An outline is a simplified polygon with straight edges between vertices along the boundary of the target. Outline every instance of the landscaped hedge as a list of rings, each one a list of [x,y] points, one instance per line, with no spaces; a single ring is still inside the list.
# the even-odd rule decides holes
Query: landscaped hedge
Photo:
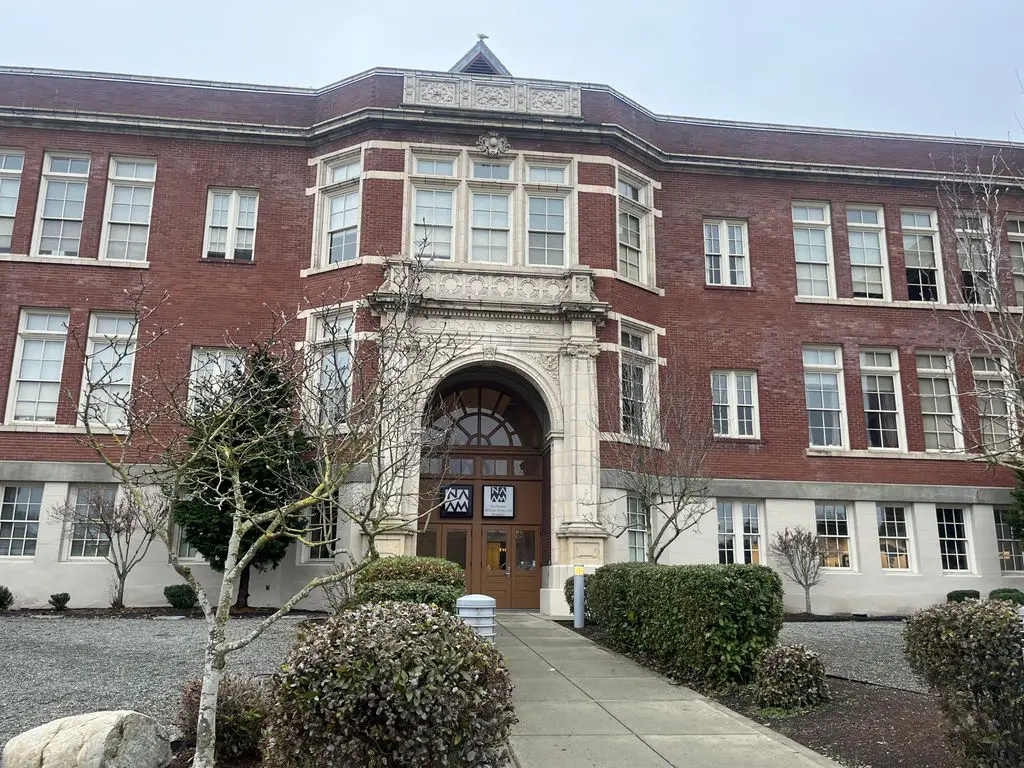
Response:
[[[980,599],[980,593],[978,590],[968,589],[963,590],[954,590],[947,593],[947,602],[962,602],[968,600],[976,600]]]
[[[356,586],[377,582],[394,581],[423,582],[462,588],[464,584],[464,570],[458,564],[442,558],[406,556],[389,556],[380,558],[368,564],[356,576]]]
[[[1018,605],[1024,605],[1024,592],[1018,589],[1012,588],[999,588],[991,591],[988,596],[990,600],[1003,600],[1012,602]]]
[[[462,585],[452,586],[433,583],[412,581],[381,581],[357,585],[352,606],[370,603],[379,603],[390,601],[433,604],[451,613],[455,613],[457,600],[465,593]]]
[[[696,565],[674,566],[623,563],[600,567],[587,582],[587,600],[595,623],[626,649],[648,654],[686,677],[718,684],[749,681],[762,654],[775,644],[783,621],[783,586],[779,575],[766,567],[751,565]]]
[[[911,666],[938,695],[947,726],[947,740],[957,764],[966,768],[985,768],[1024,765],[1024,659],[1022,655],[1024,632],[1014,606],[999,600],[967,600],[936,605],[919,612],[907,620],[904,633],[905,652]]]
[[[564,593],[569,609],[569,614],[574,615],[575,607],[575,590],[574,586],[575,580],[575,576],[571,576],[565,581],[564,588]],[[583,575],[584,583],[584,619],[585,623],[593,623],[593,619],[588,602],[588,586],[590,574]]]

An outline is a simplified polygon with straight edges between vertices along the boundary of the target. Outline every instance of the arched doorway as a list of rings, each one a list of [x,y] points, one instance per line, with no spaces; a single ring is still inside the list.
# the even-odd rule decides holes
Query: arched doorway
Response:
[[[427,419],[426,435],[446,434],[448,447],[443,456],[425,456],[420,481],[436,491],[427,496],[432,509],[421,520],[417,534],[417,555],[442,557],[460,563],[465,568],[467,592],[494,596],[498,608],[539,609],[547,499],[544,424],[532,402],[539,402],[522,386],[510,381],[482,380],[460,375],[441,385]]]

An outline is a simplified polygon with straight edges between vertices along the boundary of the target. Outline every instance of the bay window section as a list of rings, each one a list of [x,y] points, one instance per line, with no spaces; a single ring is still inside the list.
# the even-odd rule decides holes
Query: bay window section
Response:
[[[649,184],[619,169],[618,173],[617,190],[618,273],[623,277],[638,282],[650,282],[652,270],[648,262],[650,257],[649,235],[650,221],[653,214],[652,207],[652,190]]]
[[[358,259],[362,193],[362,155],[349,155],[327,162],[322,171],[321,191],[323,198],[321,217],[323,232],[320,242],[321,265],[350,263]]]

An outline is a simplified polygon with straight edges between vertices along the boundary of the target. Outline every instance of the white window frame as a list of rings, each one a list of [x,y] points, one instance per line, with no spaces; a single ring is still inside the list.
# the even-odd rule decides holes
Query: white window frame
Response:
[[[196,407],[196,393],[199,386],[203,381],[208,381],[214,391],[219,391],[222,387],[226,378],[244,364],[244,356],[241,351],[230,347],[221,347],[200,345],[192,347],[191,353],[188,397],[190,411]],[[205,362],[199,361],[203,355],[207,358]],[[208,373],[212,375],[203,375]]]
[[[842,347],[829,345],[803,345],[801,352],[803,362],[805,401],[805,411],[808,421],[808,444],[811,449],[832,450],[844,450],[849,448],[849,436],[843,364],[843,352]],[[812,443],[810,439],[810,409],[806,401],[806,377],[807,373],[820,374],[835,374],[837,383],[839,404],[839,424],[841,432],[841,440],[839,445],[817,445]],[[808,363],[803,354],[808,351],[830,351],[835,353],[836,364]]]
[[[900,371],[899,350],[892,348],[861,348],[859,356],[863,409],[865,424],[865,436],[869,450],[883,452],[907,452],[907,441],[905,425],[905,413],[902,395],[902,385]],[[894,389],[897,446],[870,446],[870,431],[867,414],[867,376],[884,377],[891,377]],[[878,365],[870,356],[890,355],[890,366]]]
[[[317,194],[316,230],[319,234],[315,240],[319,247],[314,251],[313,268],[333,267],[359,263],[361,252],[363,185],[362,181],[365,174],[365,166],[362,147],[354,150],[349,149],[322,162],[319,172],[319,183]],[[330,221],[332,200],[354,194],[355,205],[351,210],[356,224],[338,229],[338,231],[354,229],[354,249],[352,258],[345,258],[332,262],[330,252],[332,231]],[[334,171],[343,170],[342,178],[333,181]]]
[[[791,215],[794,243],[794,256],[797,267],[796,284],[796,295],[800,297],[824,299],[834,299],[837,295],[836,289],[835,260],[832,239],[831,212],[829,203],[818,201],[795,201],[791,202]],[[824,232],[826,255],[825,267],[827,271],[827,276],[828,291],[827,295],[804,293],[800,292],[799,264],[821,265],[822,262],[801,261],[798,257],[796,245],[796,229],[819,230]],[[824,221],[818,221],[807,218],[797,218],[797,209],[819,208],[823,210]]]
[[[653,214],[653,185],[641,177],[618,166],[616,177],[616,217],[615,221],[616,241],[616,271],[619,276],[627,280],[651,286],[654,282]],[[638,220],[638,242],[635,247],[623,238],[622,218],[625,214]],[[623,248],[635,254],[638,261],[638,276],[631,276],[628,269],[623,270]]]
[[[469,191],[469,214],[468,227],[469,241],[467,247],[468,260],[473,263],[484,264],[511,264],[513,256],[513,225],[515,218],[515,196],[511,191],[494,188],[482,189],[471,187]],[[508,203],[505,228],[492,226],[484,227],[475,227],[476,200],[478,196],[499,197],[505,197]],[[483,260],[474,257],[474,235],[477,231],[490,233],[499,232],[505,232],[507,242],[505,259],[503,261]],[[493,211],[488,211],[489,215],[493,215]]]
[[[306,363],[309,367],[309,375],[315,377],[315,381],[310,382],[311,398],[306,407],[306,420],[315,424],[323,423],[321,408],[324,402],[320,397],[323,382],[324,364],[327,355],[340,346],[344,348],[348,357],[347,378],[342,386],[345,396],[344,406],[346,415],[350,412],[352,404],[352,367],[356,352],[355,316],[350,310],[333,308],[312,314],[307,321],[307,343],[310,353],[304,356]],[[329,339],[326,331],[329,323],[336,324],[335,336]],[[342,426],[348,422],[339,422],[338,426]]]
[[[733,499],[716,499],[716,509],[717,551],[719,564],[735,563],[748,564],[764,564],[766,552],[765,545],[765,527],[764,505],[758,501],[747,499]],[[746,524],[752,509],[757,530],[748,534]],[[756,540],[756,548],[748,548],[748,542],[751,538]],[[728,522],[728,530],[723,530],[723,522]],[[730,551],[732,555],[732,561],[725,555]],[[722,544],[731,544],[731,549],[727,546]]]
[[[657,425],[651,419],[656,419],[657,414],[653,412],[658,402],[658,391],[655,379],[658,372],[656,343],[656,334],[652,331],[620,321],[619,336],[619,408],[620,412],[619,425],[622,434],[629,439],[642,439],[652,436]],[[642,371],[642,398],[639,402],[641,423],[638,431],[627,428],[625,402],[626,402],[623,371],[627,364]],[[628,334],[641,339],[641,350],[623,345],[623,334]]]
[[[61,365],[57,381],[57,394],[56,409],[59,409],[61,389],[70,315],[67,310],[47,309],[23,309],[20,313],[18,331],[15,346],[15,351],[11,371],[5,418],[5,423],[21,425],[49,425],[56,424],[56,410],[54,419],[39,419],[31,420],[15,418],[21,383],[20,370],[23,363],[25,341],[61,341]],[[63,331],[48,331],[28,330],[28,316],[48,316],[63,317]],[[25,381],[54,383],[50,381],[25,379]]]
[[[730,287],[748,287],[752,285],[747,220],[727,218],[720,219],[705,218],[703,222],[703,229],[705,264],[705,284],[709,286]],[[741,251],[738,255],[731,253],[731,244],[730,231],[731,227],[739,227],[741,234]],[[743,265],[743,280],[737,280],[733,268],[733,258],[741,258]],[[709,237],[709,228],[714,228],[717,235],[718,252],[713,254]],[[717,279],[715,281],[711,262],[713,256],[718,256]]]
[[[157,160],[152,158],[113,156],[108,163],[108,180],[102,231],[98,258],[102,261],[130,262],[144,264],[148,262],[148,251],[150,236],[152,231],[151,223],[157,173]],[[145,222],[138,221],[112,221],[114,190],[118,187],[132,189],[133,196],[136,189],[145,189],[149,191],[149,200]],[[145,227],[145,245],[141,259],[132,259],[126,253],[125,257],[111,257],[108,253],[111,231],[114,226],[128,226],[129,232],[136,227]],[[130,163],[152,165],[153,174],[151,179],[129,176],[117,176],[117,170],[120,163],[126,164]],[[133,199],[131,207],[136,206]]]
[[[902,235],[927,236],[931,238],[935,261],[936,301],[909,299],[909,287],[907,299],[923,305],[932,304],[944,304],[947,300],[944,275],[943,262],[938,223],[938,215],[936,209],[920,208],[900,208]],[[928,216],[930,224],[926,227],[918,226],[916,220],[913,226],[908,225],[904,220],[904,216]],[[906,259],[906,245],[904,241],[904,256]],[[905,265],[905,271],[910,268]]]
[[[971,509],[964,505],[954,505],[948,506],[936,505],[936,526],[937,524],[939,562],[942,572],[946,574],[962,574],[974,572],[974,559],[972,550]],[[958,524],[954,521],[950,522],[944,520],[940,524],[939,519],[940,513],[945,518],[944,512],[957,510],[960,512],[964,533],[963,538],[942,537],[942,525]],[[943,545],[944,541],[964,541],[963,557],[966,564],[966,568],[948,568],[942,558],[951,556],[959,558],[960,552],[949,555],[943,552]]]
[[[525,183],[533,185],[546,185],[565,186],[568,168],[566,163],[553,162],[549,161],[532,161],[527,159],[527,167],[525,177]],[[540,171],[546,176],[549,172],[556,171],[559,173],[559,178],[553,181],[546,178],[542,179],[533,179],[534,171]]]
[[[42,181],[39,190],[31,251],[31,255],[43,258],[82,258],[82,236],[84,228],[84,219],[85,207],[88,201],[88,193],[89,181],[92,169],[91,157],[88,153],[72,152],[54,152],[44,153]],[[55,254],[41,254],[41,244],[43,235],[45,203],[50,184],[55,182],[83,183],[82,217],[45,217],[49,220],[68,222],[77,222],[79,226],[78,249],[73,255]],[[88,165],[86,173],[56,172],[50,170],[52,161],[58,158],[68,158],[72,160],[85,160]]]
[[[453,178],[458,175],[458,156],[428,155],[414,154],[412,160],[413,166],[411,172],[414,175],[428,177]],[[435,165],[439,163],[447,163],[451,165],[451,171],[447,173],[438,173]],[[434,163],[434,170],[425,170],[420,164]]]
[[[319,566],[330,565],[336,561],[339,545],[339,538],[342,526],[340,520],[339,510],[332,505],[328,505],[328,514],[333,512],[334,520],[331,526],[334,533],[333,542],[320,544],[314,547],[305,542],[299,549],[299,564]],[[324,509],[312,508],[310,515],[310,529],[305,537],[308,541],[313,539],[314,526],[319,525],[321,531],[327,530],[322,520]]]
[[[119,383],[111,386],[128,387],[123,399],[130,400],[134,383],[135,361],[137,352],[138,320],[135,316],[121,312],[92,312],[90,316],[86,358],[84,362],[78,421],[79,425],[84,425],[86,419],[90,414],[85,413],[85,398],[92,366],[98,362],[98,354],[105,349],[117,344],[126,344],[131,352],[123,359],[127,361],[127,385]],[[115,326],[115,334],[106,334],[99,331],[98,324],[101,319],[131,320],[131,333],[127,334],[118,333]],[[113,421],[102,420],[89,423],[111,429],[119,429],[128,426],[124,421]],[[93,408],[97,407],[96,397],[102,397],[102,386],[97,386],[93,392]],[[105,414],[109,415],[109,407],[117,407],[121,401],[120,397],[112,403],[106,402],[104,409]]]
[[[191,544],[185,540],[184,536],[183,529],[179,524],[174,524],[173,538],[174,550],[177,554],[179,561],[184,562],[206,562],[201,553]],[[184,556],[182,552],[183,547],[185,551]]]
[[[1024,218],[1013,216],[1006,219],[1007,235],[1010,244],[1009,257],[1010,266],[1014,284],[1014,290],[1016,306],[1024,308]],[[1020,252],[1020,257],[1015,256],[1014,252],[1015,246]]]
[[[1013,534],[1008,524],[1001,518],[1011,510],[1004,507],[993,507],[996,536],[996,542],[1001,574],[1024,575],[1024,546],[1019,538]]]
[[[991,221],[984,215],[976,216],[972,214],[958,218],[954,223],[954,231],[956,239],[957,259],[960,270],[959,286],[961,303],[971,306],[990,307],[995,304],[995,293],[1000,290],[998,268],[994,263],[990,240]],[[979,242],[982,252],[979,256],[983,257],[988,271],[980,274],[986,274],[987,285],[978,286],[976,276],[981,271],[973,269],[964,269],[964,256],[973,256],[972,247]],[[976,300],[970,302],[966,294],[968,288],[964,279],[965,272],[972,274],[972,286],[970,290],[974,291]]]
[[[259,190],[250,188],[232,188],[212,187],[208,190],[203,249],[201,258],[206,261],[218,262],[223,261],[238,261],[244,263],[256,263],[256,239],[258,227],[259,205]],[[228,221],[225,248],[225,253],[223,257],[209,256],[211,244],[211,231],[213,216],[215,195],[229,195],[229,217]],[[251,256],[249,259],[237,258],[235,252],[237,247],[238,223],[240,200],[242,196],[255,198],[255,207],[253,215],[252,242]]]
[[[0,554],[0,562],[7,560],[27,560],[34,559],[38,553],[39,529],[45,487],[40,483],[24,483],[22,484],[8,484],[0,485],[0,529],[7,524],[12,524],[11,535],[2,539],[11,545],[7,554]],[[25,535],[15,539],[13,526],[25,525]],[[28,490],[29,496],[25,502],[17,498],[21,490]],[[10,554],[15,542],[21,542],[19,554]],[[26,505],[25,516],[20,518],[18,511],[19,505]],[[31,506],[34,502],[37,506],[34,519],[30,518]],[[33,536],[28,536],[28,528],[34,524],[35,532]],[[8,490],[15,491],[12,500],[8,501]],[[25,549],[31,541],[32,551],[26,554]],[[33,495],[37,497],[36,502],[32,500]]]
[[[756,440],[760,439],[757,375],[756,371],[748,370],[716,370],[711,370],[712,396],[712,409],[713,415],[712,422],[714,434],[718,437],[747,440]],[[740,406],[752,408],[752,434],[741,434],[739,430],[739,410]],[[748,405],[739,403],[738,377],[749,376],[751,381],[751,401]],[[715,376],[725,376],[727,384],[726,390],[727,402],[723,404],[715,402]],[[727,420],[728,426],[725,432],[718,431],[717,421],[714,417],[714,408],[724,406],[727,410]]]
[[[542,269],[564,269],[570,266],[570,258],[571,254],[569,196],[553,189],[536,192],[528,190],[525,194],[525,211],[524,215],[525,235],[525,244],[524,253],[526,267]],[[562,204],[562,230],[544,229],[532,229],[530,222],[530,204],[533,199],[554,200],[560,200]],[[546,255],[553,250],[545,247],[545,261],[542,263],[531,261],[530,235],[534,233],[545,235],[562,235],[562,257],[560,263],[549,263]],[[546,211],[544,215],[546,220],[552,215]]]
[[[20,198],[21,179],[24,162],[24,151],[0,148],[0,190],[5,186],[9,189],[13,187],[14,210],[8,214],[0,210],[0,223],[9,222],[11,242],[6,246],[0,246],[0,254],[12,253],[13,243],[13,228],[17,213],[17,209]]]
[[[978,446],[988,450],[1006,451],[1010,449],[1016,436],[1017,417],[1011,393],[1011,383],[1007,374],[1006,363],[1004,359],[983,353],[970,355],[970,360],[975,392],[974,398],[979,420],[978,426],[980,442]],[[1007,439],[1005,445],[998,447],[989,443],[985,436],[985,420],[992,417],[986,416],[982,400],[979,396],[982,391],[995,391],[987,388],[983,390],[980,382],[997,382],[1001,385],[1002,399],[1006,412],[1001,418],[1005,418]],[[985,368],[980,370],[977,364],[981,361],[985,361]]]
[[[517,182],[515,168],[515,162],[517,158],[511,158],[507,160],[500,160],[484,157],[477,156],[470,158],[470,165],[468,177],[473,180],[478,181],[513,183]],[[490,175],[477,175],[477,168],[496,168],[503,167],[508,170],[508,175],[503,178]]]
[[[913,541],[912,510],[910,506],[905,504],[892,504],[876,503],[876,528],[878,535],[880,566],[883,573],[903,572],[907,573],[916,571]],[[883,542],[895,542],[896,552],[895,556],[886,550]],[[891,565],[894,556],[898,559],[905,555],[907,566]],[[899,552],[900,541],[905,550],[904,554]],[[903,536],[899,535],[899,525],[903,527]],[[897,511],[902,520],[896,518]]]
[[[926,413],[923,408],[921,389],[921,379],[927,379],[933,381],[942,379],[946,381],[950,392],[951,412],[948,416],[953,434],[953,448],[924,448],[928,452],[962,452],[964,447],[962,419],[956,380],[953,354],[944,351],[920,349],[915,351],[915,356],[918,384],[918,396],[922,419],[922,433],[927,435],[924,425],[925,416],[940,418],[947,415],[930,411]],[[942,368],[932,366],[932,360],[940,356],[945,362]],[[921,367],[922,360],[927,357],[928,367]],[[927,396],[934,398],[933,393]]]
[[[69,491],[68,505],[75,510],[74,520],[67,521],[62,535],[64,559],[74,561],[106,561],[112,543],[105,533],[94,526],[92,517],[78,517],[84,513],[80,508],[82,493],[102,493],[113,504],[117,504],[117,486],[109,484],[97,485],[82,484],[70,486]],[[82,542],[83,554],[74,554],[75,544],[78,540]],[[95,554],[84,554],[85,548],[91,545],[95,547]],[[83,530],[85,535],[77,537],[76,533]]]
[[[835,571],[850,572],[857,571],[855,529],[854,523],[855,513],[855,505],[844,501],[824,500],[817,500],[815,504],[814,530],[817,536],[821,550],[822,568],[827,571]],[[846,539],[847,544],[846,555],[849,561],[847,565],[827,565],[825,561],[830,551],[828,547],[820,545],[831,539],[838,540]],[[838,510],[841,506],[843,510],[843,519],[846,529],[846,536],[840,534]],[[828,511],[831,507],[836,513],[834,521],[829,519]],[[835,550],[841,562],[844,551],[836,546]],[[829,523],[835,523],[834,533],[830,532]],[[819,520],[819,512],[824,512],[824,518]],[[824,523],[824,532],[821,530]]]
[[[873,301],[880,301],[887,302],[891,301],[891,283],[885,226],[884,209],[881,205],[859,204],[848,204],[846,210],[848,237],[848,249],[851,271],[851,280],[854,290],[853,294],[854,298],[862,298]],[[878,236],[880,252],[880,264],[856,264],[853,260],[854,246],[852,240],[853,233],[874,234]],[[855,295],[856,279],[853,275],[855,267],[862,267],[866,269],[881,269],[881,286],[882,296],[876,297],[865,296],[861,297]],[[877,219],[877,223],[856,223],[851,220],[851,215],[854,211],[874,213]]]
[[[454,185],[441,185],[435,182],[428,184],[413,184],[411,203],[412,209],[412,227],[411,240],[414,254],[421,255],[428,259],[446,262],[452,262],[457,248],[456,233],[457,190]],[[424,223],[425,217],[420,217],[418,197],[420,193],[445,194],[450,196],[449,218],[447,224],[439,224],[435,222]],[[447,230],[448,238],[447,242],[448,254],[439,254],[433,248],[434,243],[433,234],[436,229]],[[437,206],[430,206],[431,210],[438,210]]]
[[[648,562],[648,550],[651,533],[651,508],[645,505],[639,497],[627,494],[626,501],[626,515],[627,545],[629,562]]]

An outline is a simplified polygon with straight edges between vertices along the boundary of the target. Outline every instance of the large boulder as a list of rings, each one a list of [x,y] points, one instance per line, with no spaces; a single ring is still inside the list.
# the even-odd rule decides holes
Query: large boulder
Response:
[[[10,740],[3,751],[2,768],[164,768],[171,762],[172,756],[168,734],[153,718],[134,711],[121,710],[98,712],[62,718],[27,731]]]

